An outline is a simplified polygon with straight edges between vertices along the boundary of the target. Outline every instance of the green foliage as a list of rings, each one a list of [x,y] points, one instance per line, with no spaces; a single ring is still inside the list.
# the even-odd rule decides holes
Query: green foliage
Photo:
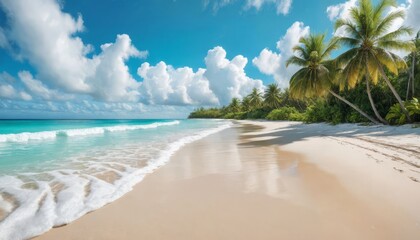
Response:
[[[249,119],[265,119],[269,112],[269,110],[262,108],[258,108],[260,109],[255,109],[251,111],[248,112],[246,118]]]
[[[393,124],[396,124],[401,125],[406,123],[407,121],[406,116],[403,112],[399,104],[393,104],[395,105],[391,106],[389,111],[387,115],[386,116],[386,120]],[[412,100],[404,102],[404,105],[408,111],[410,116],[418,119],[420,116],[420,104],[417,98],[413,98]]]
[[[225,119],[233,119],[240,120],[247,119],[247,112],[238,112],[236,113],[228,113],[222,117]]]
[[[277,108],[281,106],[282,100],[281,91],[277,84],[273,83],[268,85],[266,91],[265,89],[264,98],[264,105],[269,108],[273,109]]]
[[[337,68],[334,63],[329,58],[332,51],[338,48],[337,40],[334,38],[328,43],[325,42],[325,34],[320,34],[318,35],[312,35],[304,37],[299,40],[300,45],[295,46],[293,49],[296,55],[290,57],[287,61],[286,66],[293,65],[301,67],[290,79],[290,93],[293,98],[302,99],[327,95],[330,89],[336,75],[334,74]]]
[[[324,101],[317,101],[312,105],[310,105],[305,113],[305,120],[308,124],[309,123],[328,122],[333,124],[337,124],[344,121],[343,120],[344,118],[340,108],[338,105],[331,105]]]
[[[249,110],[254,110],[252,109],[260,108],[262,105],[263,101],[262,97],[262,93],[256,88],[253,88],[251,93],[247,96],[245,98],[249,99],[249,102],[250,106]]]
[[[270,112],[267,116],[266,119],[269,120],[284,120],[299,121],[303,121],[305,117],[304,114],[300,113],[296,108],[292,107],[280,107],[282,108],[275,109]]]
[[[237,98],[232,98],[231,102],[228,106],[227,108],[229,112],[233,112],[236,113],[240,111],[241,109],[241,103],[239,99]]]
[[[199,108],[190,113],[189,118],[222,118],[224,114],[223,113],[221,109],[215,108],[203,109],[205,108]]]

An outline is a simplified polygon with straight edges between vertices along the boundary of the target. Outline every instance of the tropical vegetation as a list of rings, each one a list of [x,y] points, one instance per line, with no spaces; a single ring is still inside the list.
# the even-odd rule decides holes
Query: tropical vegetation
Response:
[[[420,105],[418,100],[420,96],[420,39],[419,32],[414,39],[402,40],[412,34],[412,29],[402,26],[396,29],[391,29],[395,22],[405,18],[405,13],[397,9],[388,13],[388,8],[397,6],[395,0],[380,0],[376,5],[370,0],[359,0],[358,5],[350,10],[350,16],[346,19],[336,20],[334,37],[327,41],[325,34],[314,34],[301,38],[298,45],[293,48],[295,55],[287,59],[286,66],[294,65],[299,68],[291,78],[289,89],[280,89],[277,84],[270,84],[262,91],[255,89],[247,96],[242,99],[233,98],[229,105],[221,108],[196,109],[189,117],[194,118],[203,118],[208,117],[242,119],[294,120],[292,121],[344,123],[369,122],[376,124],[402,124],[420,121]],[[396,53],[404,51],[411,53],[403,59]],[[341,50],[337,57],[332,58],[333,51]]]

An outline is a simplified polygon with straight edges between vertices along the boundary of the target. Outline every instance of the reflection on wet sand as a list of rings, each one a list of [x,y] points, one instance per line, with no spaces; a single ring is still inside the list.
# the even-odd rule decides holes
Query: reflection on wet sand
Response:
[[[147,177],[132,191],[119,200],[64,227],[55,229],[40,237],[42,239],[90,239],[256,239],[411,239],[416,239],[419,228],[413,219],[394,205],[389,204],[373,195],[369,196],[372,201],[368,202],[348,189],[337,176],[326,171],[300,153],[285,150],[281,141],[294,136],[275,137],[262,133],[263,127],[245,124],[239,124],[232,128],[205,138],[184,147],[173,156],[171,162]]]

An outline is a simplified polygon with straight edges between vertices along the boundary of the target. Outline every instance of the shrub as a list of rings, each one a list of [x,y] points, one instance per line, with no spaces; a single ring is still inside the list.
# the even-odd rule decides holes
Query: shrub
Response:
[[[297,110],[296,108],[292,107],[280,107],[282,108],[275,109],[270,112],[267,116],[266,119],[271,120],[285,120],[300,121],[304,120],[304,115]]]
[[[241,120],[246,119],[247,113],[248,112],[239,112],[235,113],[228,113],[222,117],[225,119],[234,119]]]
[[[191,113],[190,112],[189,118],[222,118],[223,114],[223,113],[221,109],[213,108],[206,109],[202,108],[198,108],[200,109],[197,109]]]
[[[386,120],[390,122],[392,124],[396,124],[401,125],[406,123],[407,121],[406,116],[403,112],[400,105],[397,103],[392,106],[391,106],[389,111],[387,115],[386,116]],[[409,113],[410,117],[414,120],[419,118],[420,116],[420,104],[417,98],[413,98],[412,100],[404,102],[404,105]]]
[[[248,112],[246,116],[247,119],[265,119],[267,115],[269,112],[269,111],[263,108],[258,108],[260,109],[255,109],[251,111]]]
[[[312,105],[308,107],[305,113],[305,122],[310,123],[324,122],[328,122],[333,124],[337,124],[341,122],[343,122],[343,115],[338,105],[329,105],[327,102],[323,101],[317,101]]]

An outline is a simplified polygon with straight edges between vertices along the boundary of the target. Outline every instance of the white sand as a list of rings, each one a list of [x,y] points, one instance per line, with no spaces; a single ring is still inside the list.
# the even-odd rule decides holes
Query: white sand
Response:
[[[210,136],[186,146],[176,153],[168,164],[148,176],[124,197],[66,226],[54,229],[40,237],[40,239],[382,239],[419,239],[420,233],[420,171],[420,130],[407,127],[364,127],[353,125],[338,125],[314,124],[308,125],[291,122],[240,121],[235,127]]]

